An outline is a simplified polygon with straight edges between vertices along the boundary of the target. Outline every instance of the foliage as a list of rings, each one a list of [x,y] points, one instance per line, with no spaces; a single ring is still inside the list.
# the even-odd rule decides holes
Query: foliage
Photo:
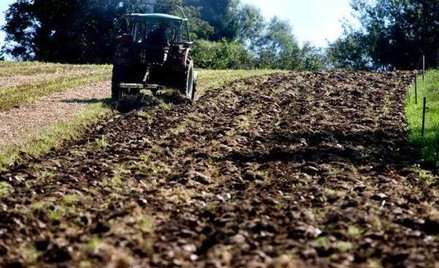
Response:
[[[283,21],[276,17],[274,17],[270,21],[264,34],[258,41],[256,50],[258,55],[257,64],[258,68],[267,68],[288,69],[292,70],[297,69],[300,65],[300,48],[291,31],[290,25],[285,21]]]
[[[268,68],[292,70],[318,70],[325,69],[326,61],[323,51],[316,48],[307,43],[300,47],[293,34],[292,29],[288,22],[275,17],[274,17],[264,28],[260,36],[256,41],[252,48],[256,56],[256,67],[261,68]]]
[[[302,70],[308,70],[315,71],[326,70],[330,69],[329,63],[328,60],[326,53],[324,49],[320,49],[313,46],[309,43],[307,42],[302,45],[300,53],[301,64],[299,69]]]
[[[117,14],[117,0],[89,0],[85,1],[75,0],[69,1],[47,0],[19,0],[10,7],[6,15],[7,24],[4,28],[7,33],[6,41],[10,42],[14,45],[5,48],[6,52],[16,58],[25,60],[32,59],[47,61],[78,63],[86,63],[92,61],[96,63],[107,62],[113,57],[115,29],[111,26]]]
[[[205,21],[212,26],[214,30],[209,37],[209,40],[214,41],[219,41],[223,39],[230,41],[235,40],[237,36],[238,32],[237,18],[238,16],[238,8],[239,0],[218,0],[214,1],[208,0],[184,0],[183,3],[190,6],[195,6],[200,8],[201,19]]]
[[[413,0],[384,0],[380,1],[360,0],[353,0],[351,4],[360,23],[360,28],[346,26],[343,36],[330,46],[330,55],[335,67],[358,69],[416,69],[421,55],[426,55],[430,67],[434,64],[436,52],[439,41],[439,26],[437,18],[439,17],[439,6],[437,1]]]
[[[265,26],[265,22],[260,10],[256,7],[252,5],[244,4],[246,5],[240,5],[237,18],[238,29],[237,41],[241,42],[248,46],[252,50],[254,50],[257,41],[261,36]]]
[[[227,42],[226,40],[222,40],[219,42],[215,42],[204,40],[198,40],[194,45],[193,54],[196,59],[196,63],[198,67],[202,68],[217,69],[250,69],[253,65],[254,59],[251,53],[245,49],[245,48],[241,43],[235,42]]]
[[[13,44],[2,48],[2,52],[10,54],[14,57],[25,60],[33,58],[33,50],[32,41],[35,36],[35,23],[31,20],[32,12],[32,5],[29,1],[23,0],[18,0],[17,2],[11,5],[6,13],[6,18],[7,24],[1,29],[7,32],[6,40],[5,38],[6,43],[13,42]]]

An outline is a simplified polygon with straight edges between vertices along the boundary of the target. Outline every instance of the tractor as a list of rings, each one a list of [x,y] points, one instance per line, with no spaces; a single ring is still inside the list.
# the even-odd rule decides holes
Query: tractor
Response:
[[[194,70],[194,62],[190,55],[192,42],[190,40],[188,21],[181,7],[175,6],[182,16],[160,13],[132,13],[124,16],[125,30],[117,37],[118,43],[115,53],[112,75],[111,93],[113,103],[118,110],[127,110],[142,97],[141,90],[150,90],[154,94],[165,88],[176,89],[188,99],[193,102],[195,96],[197,75]]]

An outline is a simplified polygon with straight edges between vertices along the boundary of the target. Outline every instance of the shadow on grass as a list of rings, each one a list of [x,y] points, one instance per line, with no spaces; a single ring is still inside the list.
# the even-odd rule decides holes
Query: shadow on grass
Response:
[[[101,106],[107,107],[111,106],[112,100],[111,98],[104,98],[96,99],[98,98],[95,98],[91,99],[74,99],[64,100],[63,102],[67,103],[71,103],[90,104],[96,104],[100,103],[103,105]]]

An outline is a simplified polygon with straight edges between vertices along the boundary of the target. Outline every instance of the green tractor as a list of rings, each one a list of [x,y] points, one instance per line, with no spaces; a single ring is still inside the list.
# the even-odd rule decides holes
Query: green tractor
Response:
[[[118,36],[118,45],[115,53],[112,77],[112,100],[117,110],[127,110],[142,97],[141,90],[148,89],[155,93],[164,88],[171,88],[179,90],[185,97],[192,101],[195,96],[197,75],[194,70],[194,62],[190,55],[192,42],[190,40],[188,21],[181,7],[177,6],[182,16],[159,13],[133,13],[124,16],[126,24],[126,31]]]

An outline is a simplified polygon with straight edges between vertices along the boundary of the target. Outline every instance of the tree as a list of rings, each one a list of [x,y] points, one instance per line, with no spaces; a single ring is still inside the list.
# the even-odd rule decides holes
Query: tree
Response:
[[[207,22],[214,28],[214,32],[209,36],[209,40],[214,41],[219,41],[223,39],[230,41],[232,41],[236,39],[238,32],[238,27],[237,23],[238,19],[238,8],[239,0],[214,0],[216,1],[208,0],[185,0],[183,3],[190,6],[200,7],[201,19]]]
[[[115,30],[113,26],[113,20],[117,15],[117,11],[120,1],[116,0],[72,0],[68,1],[48,0],[19,0],[8,9],[6,19],[7,23],[4,29],[7,33],[6,40],[13,44],[3,49],[17,59],[34,59],[44,61],[66,62],[73,63],[87,63],[92,62],[97,63],[110,62],[115,46],[114,40]]]
[[[288,69],[293,70],[299,68],[301,59],[300,58],[300,48],[292,32],[291,27],[288,22],[281,20],[275,16],[268,24],[263,35],[257,42],[255,50],[258,55],[257,66],[262,68]]]
[[[7,24],[2,28],[7,34],[5,40],[7,45],[1,48],[2,50],[2,54],[9,54],[18,59],[27,60],[33,58],[33,39],[35,35],[35,24],[32,20],[33,14],[32,5],[29,1],[23,0],[18,0],[17,2],[11,5],[6,13],[6,17]]]
[[[375,65],[369,53],[370,48],[369,43],[367,36],[359,32],[351,31],[353,32],[344,33],[344,35],[334,42],[335,43],[330,44],[327,52],[329,62],[336,68],[347,68],[355,70],[370,70],[380,68]]]
[[[238,7],[237,26],[237,41],[242,43],[246,45],[251,51],[254,51],[257,42],[262,36],[263,31],[266,24],[263,16],[258,8],[252,5],[245,4]]]
[[[300,55],[301,63],[300,70],[304,70],[317,71],[330,69],[330,67],[328,63],[328,60],[324,49],[317,48],[313,46],[309,42],[305,42],[302,46],[300,50]]]
[[[208,22],[201,19],[201,16],[200,11],[201,7],[189,6],[185,6],[184,9],[186,15],[190,22],[190,26],[191,38],[193,40],[207,39],[213,34],[215,30],[213,26],[211,26]]]
[[[232,41],[232,42],[224,40],[217,42],[205,40],[199,40],[194,43],[193,56],[195,57],[197,66],[201,68],[214,69],[248,69],[254,67],[254,56],[246,49],[242,43]]]
[[[336,67],[350,67],[356,69],[387,69],[391,68],[404,69],[416,69],[420,55],[427,55],[429,60],[433,61],[438,48],[439,38],[439,4],[437,0],[383,0],[379,1],[361,0],[353,0],[351,5],[361,25],[360,29],[346,28],[343,36],[330,46],[330,53]]]

